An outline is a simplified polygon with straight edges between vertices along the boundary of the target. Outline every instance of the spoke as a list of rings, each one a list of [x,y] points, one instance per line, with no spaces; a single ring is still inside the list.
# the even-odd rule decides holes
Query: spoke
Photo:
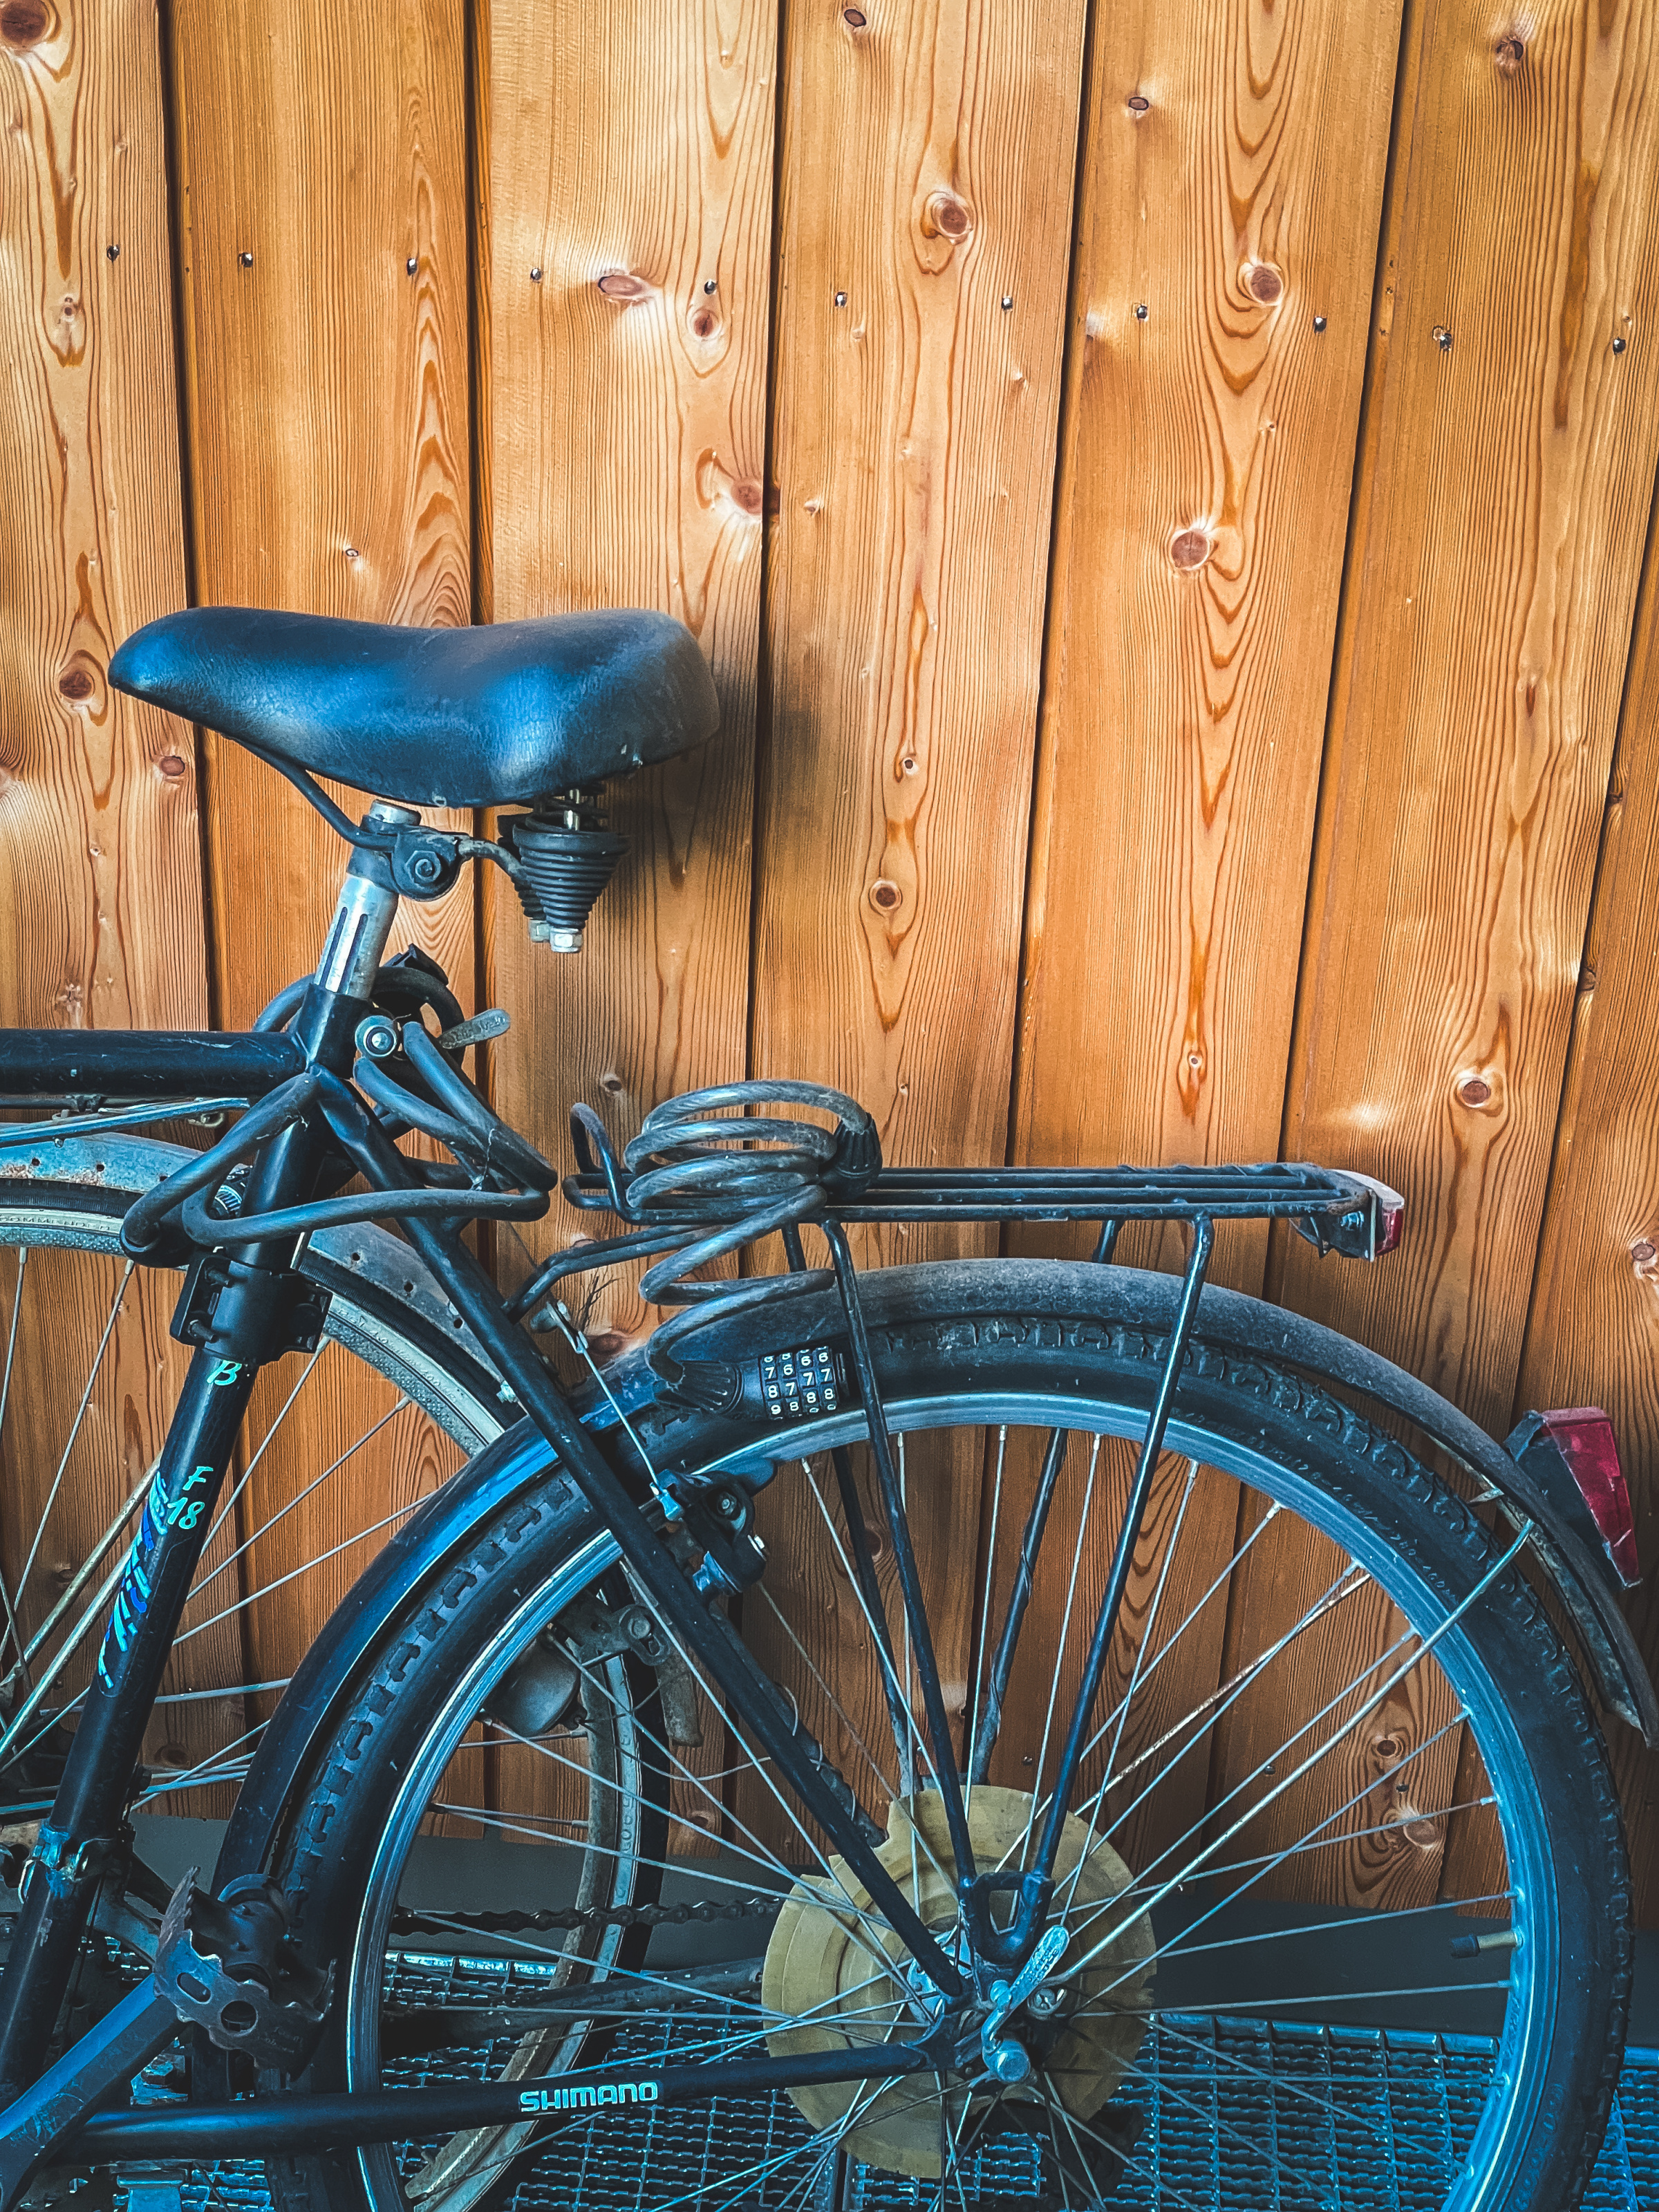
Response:
[[[1036,1784],[1019,1850],[1019,1865],[1022,1869],[1026,1866],[1037,1808],[1038,1796],[1047,1760],[1060,1682],[1073,1617],[1077,1583],[1091,1506],[1101,1443],[1098,1432],[1093,1438],[1080,1517],[1069,1577],[1065,1607],[1035,1778]]]
[[[861,1735],[819,1668],[793,1628],[763,1580],[754,1586],[767,1604],[793,1649],[803,1661],[821,1692],[843,1725],[884,1793],[894,1794],[894,1785],[882,1771]]]
[[[9,1404],[15,1346],[24,1287],[24,1275],[30,1247],[20,1245],[17,1249],[17,1265],[12,1309],[8,1328],[3,1376],[0,1376],[0,1437],[3,1433]],[[0,1568],[0,1601],[3,1601],[6,1626],[27,1680],[28,1675],[27,1656],[4,1571]]]
[[[1360,1724],[1398,1684],[1416,1669],[1498,1577],[1509,1568],[1532,1535],[1532,1522],[1527,1521],[1511,1543],[1486,1569],[1470,1592],[1419,1646],[1418,1650],[1317,1747],[1175,1875],[1164,1881],[1149,1902],[1147,1911],[1193,1875],[1249,1822],[1285,1794]],[[1222,1799],[1222,1802],[1152,1863],[1160,1865],[1254,1781],[1291,1745],[1298,1741],[1380,1668],[1407,1638],[1403,1636],[1376,1662],[1371,1663],[1310,1720]],[[1076,1972],[1115,1937],[1116,1930],[1099,1941],[1092,1952],[1066,1969],[1068,1975]]]
[[[1141,1677],[1142,1663],[1151,1641],[1197,1478],[1198,1462],[1188,1459],[1186,1483],[1142,1635],[1139,1642],[1130,1680],[1117,1711],[1115,1732],[1105,1764],[1105,1773],[1110,1776],[1115,1763],[1129,1710]],[[1070,1907],[1079,1881],[1091,1854],[1086,1850],[1079,1853],[1077,1867],[1073,1869],[1060,1910],[1062,1916]],[[1091,1826],[1101,1791],[1090,1801],[1085,1826]],[[1085,1748],[1084,1757],[1092,1751],[1097,1735]]]
[[[100,1621],[125,1568],[125,1559],[118,1559],[100,1589],[58,1650],[52,1661],[0,1735],[0,1766],[9,1762],[19,1735],[70,1661],[91,1627]],[[40,1734],[47,1733],[61,1716],[53,1714]],[[78,1697],[67,1710],[73,1710]]]
[[[1373,1782],[1364,1785],[1310,1829],[1305,1831],[1297,1843],[1268,1857],[1261,1868],[1207,1910],[1182,1933],[1190,1935],[1233,1903],[1290,1856],[1325,1830],[1331,1827],[1356,1805],[1374,1794],[1378,1785]],[[1389,1779],[1422,1757],[1453,1729],[1461,1727],[1469,1716],[1461,1708],[1454,1717],[1389,1771]],[[1170,1947],[1165,1946],[1152,1954],[1152,1960],[1165,1954]],[[1402,1825],[1397,1822],[1382,1824],[1384,1831],[1390,1826]],[[1331,1838],[1337,1842],[1346,1838]],[[1444,1816],[1429,1815],[1432,1819]],[[1141,1961],[1143,1966],[1152,1960]]]
[[[227,1555],[221,1563],[193,1586],[187,1602],[192,1602],[247,1552],[368,1443],[399,1413],[412,1402],[403,1396],[361,1437]],[[252,1475],[258,1459],[256,1455],[215,1524],[215,1532]],[[283,1410],[284,1415],[315,1362],[315,1354]],[[261,1455],[275,1434],[281,1415],[260,1446]]]
[[[1318,2075],[1299,2076],[1284,2073],[1270,2073],[1223,2051],[1218,2044],[1208,2043],[1174,2027],[1166,2016],[1160,2016],[1157,2027],[1160,2035],[1190,2046],[1217,2063],[1268,2085],[1274,2092],[1282,2091],[1338,2120],[1357,2126],[1382,2145],[1402,2144],[1431,2158],[1443,2156],[1444,2146],[1417,2142],[1393,2129],[1384,2133],[1356,2106],[1345,2106],[1317,2095],[1302,2085],[1306,2080],[1323,2078]]]
[[[174,1640],[174,1649],[226,1620],[231,1618],[299,1577],[418,1510],[424,1500],[419,1500],[398,1509],[380,1521],[354,1534],[272,1582],[246,1594],[202,1622],[179,1632]]]
[[[1126,2167],[1146,2176],[1163,2196],[1171,2197],[1188,2212],[1202,2212],[1202,2209],[1167,2179],[1161,2172],[1133,2154],[1126,2151],[1071,2114],[1054,2088],[1051,2077],[1046,2072],[1041,2076],[1049,2093],[1049,2110],[1057,2113],[1071,2136],[1081,2169],[1086,2176],[1090,2166],[1078,2138],[1080,2134],[1087,2136]]]
[[[1383,1914],[1370,1915],[1359,1913],[1322,1923],[1303,1924],[1191,1946],[1177,1936],[1154,1954],[1157,1959],[1184,1958],[1321,1933],[1346,1931],[1373,1926],[1383,1919],[1391,1926],[1397,1921],[1437,1912],[1456,1911],[1486,1903],[1510,1901],[1515,1893],[1506,1890],[1460,1899],[1441,1900],[1416,1907],[1392,1908]]]
[[[258,1446],[226,1498],[210,1527],[203,1551],[204,1556],[234,1506],[315,1367],[325,1346],[321,1345],[312,1353]]]
[[[1317,2203],[1321,2193],[1312,2177],[1280,2158],[1276,2152],[1267,2153],[1267,2146],[1255,2142],[1231,2124],[1222,2119],[1218,2109],[1209,2112],[1198,2100],[1177,2089],[1167,2078],[1154,2072],[1139,2061],[1130,2057],[1123,2062],[1127,2070],[1153,2084],[1159,2098],[1166,2097],[1212,2124],[1218,2134],[1224,2135],[1243,2147],[1255,2157],[1271,2155],[1275,2171],[1287,2174]]]
[[[1004,1483],[1007,1437],[1007,1424],[1000,1425],[980,1634],[975,1661],[975,1674],[971,1697],[969,1753],[966,1771],[964,1806],[970,1808],[977,1762],[977,1747],[984,1684],[984,1667],[990,1622],[991,1593],[994,1589],[997,1540]]]
[[[142,1504],[150,1486],[155,1471],[154,1464],[141,1477],[113,1520],[110,1522],[41,1625],[30,1639],[24,1656],[26,1666],[46,1644],[60,1621],[100,1565]]]
[[[81,1426],[115,1324],[119,1316],[126,1288],[135,1271],[135,1261],[128,1260],[118,1284],[68,1437],[35,1532],[33,1540],[20,1577],[15,1595],[17,1606],[21,1608],[32,1570]]]
[[[809,1486],[869,1630],[881,1670],[891,1696],[908,1711],[893,1659],[865,1598],[853,1562],[848,1559],[809,1461],[800,1462]],[[918,1741],[937,1784],[939,1777],[926,1731],[916,1731],[913,1714],[910,1723],[912,1736]]]

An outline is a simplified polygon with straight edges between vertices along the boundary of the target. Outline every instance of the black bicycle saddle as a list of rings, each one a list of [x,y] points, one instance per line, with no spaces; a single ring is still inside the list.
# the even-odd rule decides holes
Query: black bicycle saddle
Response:
[[[708,739],[720,726],[719,703],[702,652],[684,623],[653,611],[610,609],[473,628],[415,629],[276,611],[205,606],[160,618],[131,635],[111,659],[108,677],[116,688],[216,730],[266,757],[404,805],[478,806],[534,800],[678,755]]]

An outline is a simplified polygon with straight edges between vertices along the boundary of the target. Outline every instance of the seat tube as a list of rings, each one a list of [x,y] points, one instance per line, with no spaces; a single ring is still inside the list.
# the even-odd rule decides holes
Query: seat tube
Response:
[[[194,1355],[168,1431],[48,1820],[26,1867],[19,1913],[0,1990],[0,2106],[35,2080],[49,2055],[60,2006],[98,1887],[124,1844],[125,1815],[143,1736],[260,1365],[281,1344],[295,1249],[256,1243],[228,1249],[228,1279],[214,1307],[211,1334]],[[343,884],[322,957],[289,1033],[311,1060],[347,1076],[398,902],[385,854],[359,848]],[[307,1200],[331,1151],[325,1131],[307,1115],[284,1130],[255,1156],[246,1204],[250,1212]],[[378,827],[419,821],[407,810],[377,805],[370,819]]]

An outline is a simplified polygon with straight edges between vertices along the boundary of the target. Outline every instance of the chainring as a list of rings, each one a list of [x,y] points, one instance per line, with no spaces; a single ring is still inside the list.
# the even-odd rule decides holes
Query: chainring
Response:
[[[1121,1856],[1075,1816],[1067,1817],[1056,1859],[1054,1895],[1073,1940],[1062,1964],[1068,2009],[1032,2039],[1039,2051],[1033,2075],[1012,2094],[927,2075],[903,2078],[873,2094],[869,2080],[790,2088],[790,2097],[816,2130],[845,2130],[842,2148],[869,2166],[924,2179],[943,2179],[945,2145],[971,2131],[974,2116],[1008,2094],[1060,2105],[1076,2119],[1087,2122],[1111,2096],[1144,2037],[1153,1978],[1152,1925],[1145,1912],[1116,1930],[1097,1951],[1107,1906],[1133,1879]],[[901,1940],[870,1908],[870,1893],[838,1856],[825,1876],[799,1878],[783,1905],[766,1951],[761,1995],[769,2016],[785,2015],[796,2023],[769,2032],[768,2048],[778,2058],[909,2039],[930,2027],[939,2001],[916,1972]],[[932,1790],[890,1804],[887,1838],[875,1856],[927,1927],[948,1942],[957,1917],[953,1856],[942,1798]],[[1034,1826],[1032,1795],[979,1784],[969,1793],[967,1826],[980,1869],[1018,1868]]]

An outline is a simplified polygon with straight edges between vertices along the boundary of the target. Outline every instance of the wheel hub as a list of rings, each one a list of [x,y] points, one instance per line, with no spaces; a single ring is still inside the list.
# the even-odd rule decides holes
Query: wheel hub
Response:
[[[1072,1937],[1057,1971],[1005,2027],[1030,2048],[1034,2069],[1012,2094],[1061,2104],[1077,2120],[1090,2120],[1112,2094],[1143,2038],[1152,1980],[1153,1933],[1144,1912],[1095,1949],[1114,1924],[1105,1908],[1133,1880],[1121,1856],[1073,1815],[1066,1820],[1055,1866],[1055,1914]],[[785,2014],[795,2023],[769,2033],[768,2048],[775,2057],[870,2046],[927,2034],[944,2010],[939,1995],[893,1932],[869,1912],[869,1893],[842,1860],[831,1858],[828,1876],[798,1879],[783,1906],[766,1952],[762,1998],[772,2018]],[[875,2093],[867,2081],[791,2088],[789,2095],[815,2130],[848,2129],[842,2148],[869,2166],[923,2179],[943,2178],[943,2146],[1000,2094],[989,2086],[929,2074],[902,2079]],[[890,1804],[887,1839],[875,1856],[951,1954],[962,1956],[953,1881],[955,1865],[942,1798],[932,1791]],[[1032,1795],[976,1784],[967,1805],[969,1837],[981,1869],[1018,1864],[1034,1827]],[[982,2004],[960,2014],[963,2035],[976,2053]]]

